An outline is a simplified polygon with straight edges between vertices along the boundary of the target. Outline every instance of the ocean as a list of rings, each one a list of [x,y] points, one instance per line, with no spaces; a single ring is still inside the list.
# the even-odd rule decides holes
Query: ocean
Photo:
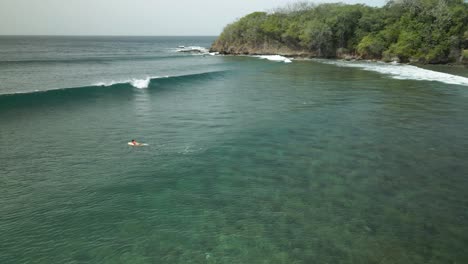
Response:
[[[466,68],[404,65],[373,62],[350,62],[331,60],[289,60],[278,56],[220,56],[206,52],[216,37],[103,37],[1,36],[0,44],[0,263],[389,263],[468,263],[468,227],[468,75]],[[202,53],[177,52],[180,46],[201,48]],[[127,143],[134,139],[149,146],[131,147]]]

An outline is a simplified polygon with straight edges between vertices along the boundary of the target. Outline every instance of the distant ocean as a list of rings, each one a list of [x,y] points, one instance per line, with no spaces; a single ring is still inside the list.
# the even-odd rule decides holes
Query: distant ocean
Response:
[[[0,263],[362,263],[468,263],[468,195],[468,75],[466,68],[429,66],[421,67],[372,62],[348,62],[332,60],[292,60],[279,56],[221,56],[209,53],[208,48],[216,37],[55,37],[1,36],[0,44]],[[149,145],[142,147],[127,146],[132,139]],[[201,53],[179,52],[181,49],[198,49]]]

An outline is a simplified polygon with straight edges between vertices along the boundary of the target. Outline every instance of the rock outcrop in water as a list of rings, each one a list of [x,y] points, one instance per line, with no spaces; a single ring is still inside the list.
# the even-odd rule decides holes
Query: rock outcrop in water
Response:
[[[277,10],[271,13],[257,12],[250,14],[227,26],[211,47],[211,51],[223,54],[249,54],[253,55],[268,54],[276,54],[299,57],[313,57],[355,59],[371,59],[388,61],[430,63],[444,63],[459,62],[463,61],[462,50],[468,48],[468,4],[455,0],[395,0],[387,3],[384,7],[376,8],[363,5],[327,4],[316,5],[298,4]]]

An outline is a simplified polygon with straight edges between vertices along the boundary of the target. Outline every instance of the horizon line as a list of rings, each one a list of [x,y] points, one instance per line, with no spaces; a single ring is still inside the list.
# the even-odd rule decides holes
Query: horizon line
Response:
[[[37,36],[38,37],[87,37],[216,37],[220,34],[216,35],[119,35],[101,35],[95,34],[85,35],[79,34],[73,35],[47,34],[0,34],[0,37],[7,36],[18,36],[33,37]]]

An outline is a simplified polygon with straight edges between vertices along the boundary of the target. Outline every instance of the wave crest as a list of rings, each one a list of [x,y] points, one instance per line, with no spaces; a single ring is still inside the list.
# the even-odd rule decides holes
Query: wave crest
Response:
[[[271,61],[275,61],[287,63],[291,63],[292,61],[292,60],[286,57],[279,55],[261,55],[257,56],[254,56],[262,59],[266,59]]]
[[[468,86],[468,78],[461,76],[420,68],[412,65],[390,63],[376,62],[357,62],[337,61],[315,60],[323,63],[335,65],[341,67],[352,67],[359,68],[370,71],[378,72],[384,74],[390,75],[393,79],[410,80],[415,80],[436,81],[451,84],[459,85]]]
[[[113,81],[101,82],[93,84],[95,86],[107,86],[105,87],[112,86],[118,84],[129,84],[136,88],[143,89],[148,88],[149,85],[152,79],[165,78],[169,77],[168,76],[164,77],[154,76],[150,77],[147,77],[143,79],[139,79],[135,78],[126,80],[117,81],[111,80]]]
[[[132,79],[130,82],[131,85],[136,88],[143,89],[148,88],[151,79],[152,78],[148,77],[145,79]]]
[[[122,84],[129,84],[134,87],[140,89],[147,89],[153,80],[166,79],[172,78],[173,79],[187,78],[191,77],[200,76],[219,73],[226,72],[223,70],[220,71],[212,71],[197,73],[193,73],[184,75],[164,76],[147,76],[146,78],[142,79],[134,78],[125,80],[117,81],[113,80],[104,82],[101,82],[93,84],[93,86],[103,86],[107,87]]]
[[[186,46],[181,46],[177,49],[174,50],[177,52],[193,54],[208,54],[209,52],[210,51],[206,48],[199,46],[192,46],[184,47]]]
[[[0,94],[0,98],[3,96],[7,96],[19,94],[25,94],[44,93],[48,92],[61,90],[90,88],[105,87],[114,87],[118,86],[130,88],[132,87],[136,88],[141,89],[149,88],[152,83],[155,85],[161,84],[165,84],[173,82],[178,82],[186,80],[210,78],[215,75],[222,74],[229,70],[219,70],[217,71],[211,71],[179,75],[167,76],[147,77],[143,79],[137,79],[137,78],[120,81],[110,81],[95,83],[90,86],[67,87],[65,88],[56,88],[45,90],[38,90],[21,92],[21,91],[13,93]]]

